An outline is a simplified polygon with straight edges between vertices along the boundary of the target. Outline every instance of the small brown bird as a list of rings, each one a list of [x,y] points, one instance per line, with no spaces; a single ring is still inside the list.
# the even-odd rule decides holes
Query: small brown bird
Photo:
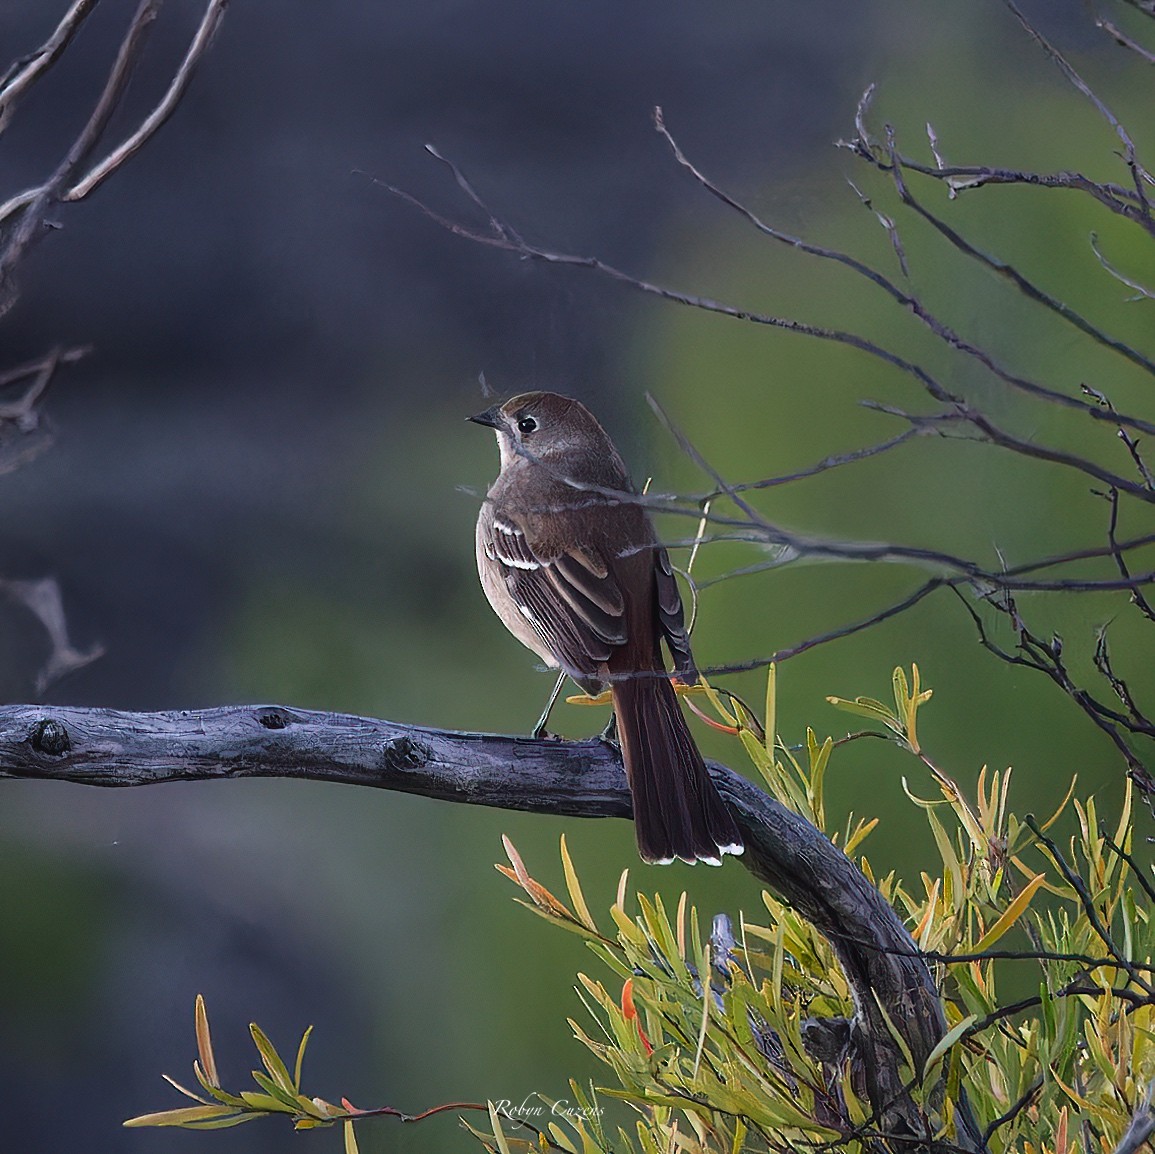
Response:
[[[525,393],[468,419],[496,430],[502,467],[478,518],[476,544],[480,579],[489,603],[512,634],[551,667],[570,677],[590,695],[610,688],[624,763],[631,790],[639,853],[648,862],[667,863],[676,858],[720,864],[723,854],[741,854],[744,846],[735,822],[711,780],[683,716],[667,674],[660,644],[664,638],[680,680],[693,684],[697,679],[685,626],[680,595],[667,552],[658,541],[646,509],[629,495],[636,495],[620,455],[594,416],[578,401],[555,393]]]

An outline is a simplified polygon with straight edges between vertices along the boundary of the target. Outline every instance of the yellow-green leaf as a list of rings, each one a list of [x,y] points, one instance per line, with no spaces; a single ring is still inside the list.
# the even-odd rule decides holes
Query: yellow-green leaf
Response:
[[[493,1102],[489,1101],[487,1103],[491,1124],[493,1128],[493,1135],[501,1154],[511,1154],[510,1148],[508,1142],[501,1126],[500,1119],[496,1108]]]
[[[771,663],[768,668],[765,713],[765,747],[768,755],[773,759],[776,741],[776,663]]]
[[[924,1069],[924,1078],[945,1054],[966,1032],[974,1022],[978,1020],[978,1015],[971,1014],[960,1021],[940,1039],[928,1056]]]
[[[313,1029],[312,1024],[304,1031],[299,1045],[295,1063],[293,1083],[294,1089],[299,1092],[301,1082],[303,1062],[307,1045]]]
[[[263,1062],[269,1074],[279,1087],[288,1093],[293,1093],[295,1088],[286,1066],[268,1038],[256,1023],[250,1023],[250,1032]]]
[[[270,1113],[295,1113],[294,1108],[289,1106],[277,1098],[268,1094],[249,1091],[242,1091],[240,1096],[247,1106],[253,1109]]]
[[[1028,882],[995,923],[974,946],[974,952],[980,953],[992,947],[1013,925],[1025,911],[1034,895],[1044,881],[1045,874],[1038,874]]]
[[[221,1119],[238,1113],[232,1107],[208,1104],[146,1114],[126,1120],[122,1125],[127,1128],[177,1126],[185,1126],[192,1123]]]
[[[567,848],[564,832],[560,839],[560,848],[567,889],[578,918],[587,929],[594,933],[598,933],[597,927],[591,915],[586,902],[575,870]]]

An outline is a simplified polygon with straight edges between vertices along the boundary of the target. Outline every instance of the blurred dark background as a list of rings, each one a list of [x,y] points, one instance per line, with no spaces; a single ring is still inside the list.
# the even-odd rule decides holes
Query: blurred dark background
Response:
[[[650,123],[655,103],[694,162],[779,227],[858,252],[899,275],[886,235],[846,183],[848,176],[885,204],[888,188],[831,143],[852,133],[855,103],[869,81],[881,83],[873,122],[893,121],[905,151],[925,156],[928,118],[951,161],[1090,170],[1097,179],[1125,180],[1113,136],[996,2],[947,9],[904,1],[537,3],[285,6],[236,0],[173,122],[87,202],[68,207],[20,270],[21,299],[0,324],[0,369],[63,342],[95,351],[59,375],[46,408],[56,444],[33,464],[0,480],[0,576],[59,579],[73,639],[106,655],[48,691],[46,700],[144,710],[259,701],[363,713],[445,727],[525,731],[551,683],[488,613],[472,568],[475,497],[497,470],[493,440],[460,419],[480,407],[479,373],[502,394],[541,386],[580,395],[601,415],[639,475],[666,491],[708,488],[644,404],[649,389],[733,480],[783,473],[899,431],[860,399],[920,406],[912,384],[857,354],[661,303],[581,271],[545,268],[451,236],[382,190],[383,180],[483,227],[426,141],[460,164],[492,207],[530,239],[707,296],[858,331],[913,351],[1024,434],[1063,441],[1079,434],[1063,417],[1004,396],[852,276],[765,243],[682,174]],[[569,989],[589,954],[515,905],[492,867],[506,831],[544,881],[558,882],[557,837],[564,828],[595,913],[604,915],[623,867],[642,889],[689,890],[700,912],[759,913],[758,890],[738,864],[713,873],[641,868],[626,823],[559,822],[319,784],[242,781],[124,792],[6,781],[0,806],[0,1113],[14,1150],[273,1151],[292,1139],[272,1121],[214,1135],[121,1131],[123,1117],[181,1104],[159,1073],[191,1080],[193,996],[205,993],[226,1081],[241,1084],[254,1060],[245,1025],[255,1018],[286,1051],[315,1022],[305,1086],[321,1096],[417,1111],[443,1101],[568,1095],[567,1076],[602,1077],[563,1021],[582,1009]],[[1121,797],[1122,768],[1105,740],[1040,677],[1003,666],[977,648],[969,621],[945,593],[904,617],[783,666],[778,723],[786,741],[849,728],[823,696],[887,695],[892,667],[917,661],[936,692],[922,735],[940,763],[970,789],[981,765],[1015,765],[1014,806],[1049,813],[1073,776],[1111,813]],[[894,455],[764,496],[767,515],[803,532],[944,547],[994,564],[1102,542],[1103,507],[1081,482],[970,446],[922,441]],[[1092,228],[1113,258],[1150,283],[1155,262],[1121,223],[1072,195],[991,189],[948,206],[938,189],[936,207],[1114,331],[1152,349],[1152,314],[1105,274],[1086,244]],[[1141,377],[964,264],[913,219],[899,218],[916,288],[960,330],[1056,388],[1094,380],[1121,408],[1149,406]],[[797,566],[714,586],[703,595],[696,644],[704,664],[752,660],[885,606],[924,577],[896,566]],[[106,0],[0,140],[0,200],[45,177],[85,120],[135,4]],[[921,767],[878,743],[855,743],[833,759],[830,806],[884,817],[866,848],[875,867],[914,876],[933,859],[924,819],[901,792],[934,793]],[[1151,86],[1072,1],[1033,9],[1143,142]],[[1152,675],[1129,645],[1125,597],[1031,602],[1087,665],[1096,626],[1119,615],[1113,636],[1138,690]],[[162,91],[200,15],[199,3],[169,0],[118,125],[126,132]],[[0,685],[8,700],[30,700],[48,642],[26,612],[3,609]],[[361,1128],[363,1150],[470,1149],[449,1115],[411,1128],[380,1121]],[[9,0],[0,9],[0,61],[29,52],[49,34],[65,4]],[[748,548],[704,549],[703,577],[759,560]],[[558,727],[575,734],[601,727],[602,715],[563,708]],[[725,682],[760,702],[763,671]],[[712,753],[742,767],[738,748],[704,734]],[[299,1140],[335,1150],[331,1132]]]

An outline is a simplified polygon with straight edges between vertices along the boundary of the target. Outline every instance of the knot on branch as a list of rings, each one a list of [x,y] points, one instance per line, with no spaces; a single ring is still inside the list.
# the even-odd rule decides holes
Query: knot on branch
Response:
[[[801,1023],[801,1031],[803,1044],[807,1052],[815,1061],[838,1066],[844,1061],[851,1044],[852,1022],[846,1018],[808,1018]]]
[[[51,718],[43,718],[34,725],[29,735],[29,741],[35,751],[51,756],[62,756],[71,750],[71,741],[66,727],[58,720]]]
[[[403,770],[420,768],[428,763],[432,755],[431,750],[425,745],[405,734],[386,740],[381,747],[381,758],[384,767],[393,770]]]

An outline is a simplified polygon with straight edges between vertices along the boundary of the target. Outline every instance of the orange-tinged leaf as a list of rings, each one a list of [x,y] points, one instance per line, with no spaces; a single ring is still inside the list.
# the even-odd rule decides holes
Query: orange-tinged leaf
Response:
[[[1077,783],[1077,774],[1072,777],[1070,785],[1067,792],[1059,806],[1047,821],[1041,824],[1040,828],[1044,832],[1048,831],[1059,818],[1071,800]]]
[[[633,979],[631,978],[624,983],[621,998],[621,1004],[623,1015],[627,1021],[634,1021],[639,1037],[647,1054],[653,1053],[653,1047],[648,1038],[643,1027],[636,1009],[633,994]]]
[[[938,902],[941,879],[936,878],[929,894],[925,911],[919,924],[912,932],[915,941],[922,944],[923,935],[927,933],[933,921]]]
[[[715,730],[735,736],[741,731],[739,726],[725,724],[712,718],[696,705],[692,697],[687,695],[683,699],[690,710],[703,722]]]
[[[1059,1077],[1054,1066],[1050,1066],[1050,1073],[1055,1083],[1081,1110],[1093,1116],[1096,1112],[1096,1107],[1095,1103],[1082,1096]]]
[[[512,865],[512,869],[497,863],[495,868],[505,876],[516,882],[531,899],[538,908],[563,920],[578,922],[578,918],[548,890],[530,876],[519,854],[506,835],[502,835],[503,843]]]
[[[528,884],[531,879],[520,855],[507,835],[502,834],[502,840],[503,846],[515,873],[517,881],[524,887]]]

